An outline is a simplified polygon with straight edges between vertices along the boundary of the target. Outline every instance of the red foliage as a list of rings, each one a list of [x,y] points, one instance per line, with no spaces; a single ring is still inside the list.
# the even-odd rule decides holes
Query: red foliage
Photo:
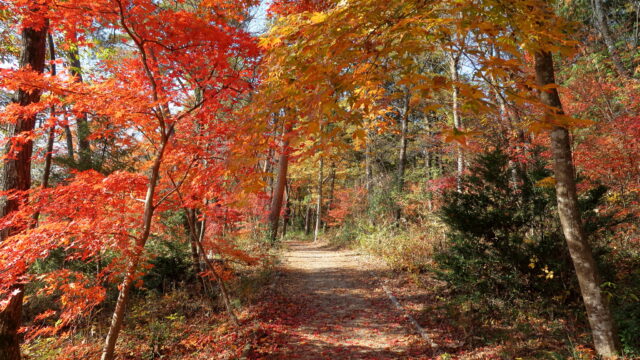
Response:
[[[36,188],[24,193],[11,192],[4,195],[26,199],[19,209],[0,220],[0,228],[24,229],[0,244],[0,299],[15,283],[36,280],[28,269],[38,260],[47,258],[52,251],[61,249],[67,260],[89,261],[107,250],[116,255],[112,263],[105,267],[96,279],[87,279],[77,274],[56,272],[39,275],[38,279],[46,283],[45,292],[62,291],[59,329],[101,301],[104,296],[103,280],[118,281],[131,264],[135,265],[133,277],[138,277],[145,267],[143,249],[149,233],[162,234],[164,228],[153,215],[149,231],[145,231],[147,213],[194,208],[209,219],[209,235],[205,245],[213,251],[249,262],[254,260],[218,236],[224,226],[228,228],[243,219],[239,211],[246,199],[259,191],[253,163],[243,147],[243,129],[251,125],[240,121],[229,121],[235,114],[238,102],[251,87],[250,78],[259,55],[256,41],[247,33],[226,23],[236,11],[243,12],[250,1],[232,10],[225,1],[206,1],[188,12],[150,0],[119,0],[96,2],[39,2],[42,12],[29,11],[37,2],[17,0],[3,6],[26,16],[24,27],[48,20],[55,29],[80,36],[79,29],[88,32],[97,26],[115,29],[134,51],[116,59],[106,59],[97,64],[101,72],[81,84],[64,73],[54,77],[23,70],[5,70],[0,84],[5,91],[40,89],[52,93],[50,100],[24,108],[13,104],[2,115],[2,122],[11,123],[24,112],[37,113],[54,103],[67,105],[76,114],[89,113],[101,121],[92,121],[92,139],[109,138],[124,149],[130,149],[138,160],[133,169],[106,175],[93,171],[75,173],[57,186],[48,189]],[[19,146],[25,139],[40,136],[41,130],[10,139],[12,146]],[[51,118],[48,126],[63,125],[66,120]],[[225,8],[224,18],[212,10]],[[148,175],[159,169],[157,180]],[[39,216],[37,227],[33,219],[36,212]]]
[[[343,224],[348,217],[363,210],[366,204],[358,200],[366,198],[366,189],[361,186],[359,187],[342,189],[335,191],[334,198],[331,209],[329,209],[327,215],[328,219],[327,223],[331,226],[337,226]]]

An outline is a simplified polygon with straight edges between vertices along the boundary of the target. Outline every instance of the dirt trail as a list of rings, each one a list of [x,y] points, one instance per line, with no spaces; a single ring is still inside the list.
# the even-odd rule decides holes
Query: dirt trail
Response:
[[[284,263],[278,283],[278,292],[286,302],[284,306],[287,310],[275,316],[274,322],[279,323],[278,346],[267,358],[274,359],[427,359],[425,346],[414,332],[411,325],[393,305],[381,288],[379,277],[387,270],[380,264],[373,264],[354,251],[333,249],[312,243],[291,242],[284,256]]]

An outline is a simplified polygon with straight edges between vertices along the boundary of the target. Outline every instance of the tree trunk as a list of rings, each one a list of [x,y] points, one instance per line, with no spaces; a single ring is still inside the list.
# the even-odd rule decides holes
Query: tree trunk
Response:
[[[64,125],[65,136],[66,140],[66,144],[68,156],[70,161],[75,164],[75,153],[73,143],[73,136],[70,128],[68,124],[68,123]],[[68,117],[67,119],[65,115],[65,119],[68,120]]]
[[[0,359],[5,360],[21,360],[20,345],[20,338],[18,333],[22,320],[22,306],[24,294],[24,286],[19,284],[10,289],[15,292],[4,310],[0,314]]]
[[[200,260],[200,255],[197,244],[192,233],[194,228],[197,228],[196,224],[198,223],[196,210],[192,209],[184,209],[185,213],[185,216],[183,224],[186,231],[189,237],[190,246],[193,265],[193,270],[196,277],[198,281],[199,286],[201,286],[204,293],[208,292],[207,291],[207,286],[206,279],[200,275],[204,270],[202,267],[202,263]]]
[[[286,196],[285,207],[283,217],[283,222],[282,239],[284,239],[286,235],[289,222],[291,218],[291,191],[289,187],[290,186],[285,186],[286,193],[285,196]]]
[[[197,244],[191,240],[189,241],[190,245],[191,253],[193,265],[193,270],[195,275],[197,279],[198,289],[201,285],[204,292],[206,289],[206,285],[203,280],[203,278],[199,275],[202,271],[200,265],[200,255],[198,252]]]
[[[50,127],[47,137],[47,140],[45,152],[45,161],[41,185],[43,189],[48,189],[52,164],[52,156],[55,137],[55,124]],[[50,67],[51,74],[54,78],[57,74],[55,62],[56,59],[53,36],[49,32],[48,37],[49,51],[51,64]],[[57,117],[55,105],[50,105],[50,116],[55,119]],[[36,227],[39,220],[40,212],[38,211],[33,215],[34,223]]]
[[[23,293],[23,284],[17,284],[11,289],[11,293],[7,306],[0,314],[0,360],[17,360],[21,359],[18,331],[21,324]],[[3,176],[3,190],[29,190],[31,185],[31,160],[33,148],[33,140],[27,140],[13,152],[13,156],[4,161]],[[20,68],[29,68],[41,74],[44,70],[48,24],[46,19],[41,29],[25,28],[22,32],[22,51],[20,61]],[[28,136],[35,128],[36,115],[17,118],[10,135],[14,138]],[[39,102],[41,94],[40,90],[29,92],[22,90],[18,90],[16,102],[23,106]],[[20,203],[20,199],[6,199],[0,215],[5,216],[18,209]],[[22,229],[13,228],[0,233],[0,242]],[[9,153],[13,141],[9,141],[5,153]],[[31,11],[35,13],[40,10],[32,9]]]
[[[451,75],[451,79],[453,83],[452,90],[452,109],[453,125],[456,130],[462,130],[462,126],[459,111],[459,89],[457,83],[459,80],[459,74],[458,70],[459,64],[459,55],[450,54],[449,63]],[[461,192],[461,177],[464,170],[464,158],[461,145],[456,143],[456,181],[457,191]]]
[[[612,36],[608,24],[607,17],[603,8],[602,0],[592,0],[592,6],[597,26],[610,55],[615,69],[619,76],[627,78],[631,78],[631,74],[624,66],[619,56]]]
[[[84,113],[76,118],[77,127],[78,151],[78,169],[85,170],[92,168],[91,159],[90,143],[88,139],[90,132],[88,122],[87,114]],[[68,54],[70,65],[70,73],[81,83],[83,82],[82,69],[82,65],[80,59],[79,50],[77,44],[73,44]]]
[[[327,212],[331,209],[333,202],[334,198],[335,182],[336,171],[334,162],[332,162],[331,165],[330,176],[330,185],[327,204]],[[326,230],[327,223],[324,224],[324,229]]]
[[[282,136],[282,145],[279,159],[277,179],[274,187],[273,187],[271,207],[269,216],[270,226],[270,240],[273,244],[276,241],[280,216],[287,180],[287,176],[289,156],[289,152],[288,148],[289,142],[288,134],[291,130],[290,126],[286,126]]]
[[[42,181],[42,188],[47,188],[49,183],[52,161],[52,156],[53,148],[55,137],[55,125],[50,128],[48,133],[46,150],[45,157],[45,162]],[[53,37],[49,32],[48,37],[49,51],[51,63],[51,74],[54,78],[57,74],[57,71],[55,62],[56,58],[55,51],[55,47]],[[51,105],[50,112],[51,117],[55,119],[57,115],[55,105]],[[35,217],[37,223],[37,217]]]
[[[501,125],[505,124],[506,128],[501,131],[502,134],[507,134],[506,138],[501,136],[505,147],[510,147],[512,143],[510,134],[512,133],[514,125],[518,125],[514,122],[512,122],[507,109],[506,102],[500,90],[499,80],[497,80],[492,74],[490,78],[493,85],[493,93],[499,109],[499,117]],[[508,162],[508,166],[511,171],[511,178],[510,187],[517,191],[518,189],[518,165],[510,155]],[[499,58],[501,54],[497,53],[493,55]],[[516,150],[520,149],[516,144]]]
[[[372,166],[373,168],[372,159],[372,143],[371,145],[372,137],[370,131],[367,131],[366,143],[365,154],[365,186],[368,198],[372,197],[372,191],[373,171]]]
[[[266,176],[264,177],[266,185],[265,192],[269,193],[271,199],[273,195],[273,174],[270,174],[272,170],[272,166],[273,148],[270,147],[266,155],[264,164],[261,169],[263,174]]]
[[[410,95],[407,91],[405,98],[405,104],[404,111],[401,118],[401,128],[398,160],[397,177],[397,188],[398,196],[401,196],[404,190],[404,178],[406,162],[407,141],[408,123],[410,112],[409,104],[410,102]],[[396,203],[395,218],[397,223],[400,220],[402,215],[402,210],[400,205]]]
[[[231,320],[235,326],[239,326],[239,322],[233,310],[231,303],[229,294],[223,279],[217,271],[212,263],[207,256],[206,252],[202,243],[203,243],[204,237],[206,230],[207,219],[205,217],[201,223],[201,227],[198,234],[197,231],[195,221],[189,221],[191,241],[196,243],[199,251],[205,264],[206,264],[214,278],[218,284],[221,292],[226,309]]]
[[[143,219],[143,230],[139,238],[136,239],[135,248],[132,256],[127,266],[124,278],[120,286],[120,290],[113,315],[111,323],[105,342],[102,353],[101,360],[112,360],[114,356],[114,352],[116,343],[122,324],[131,289],[133,285],[135,273],[139,264],[139,261],[147,241],[150,235],[153,217],[156,208],[154,204],[154,199],[157,185],[159,178],[162,161],[166,147],[173,132],[171,127],[167,134],[163,136],[162,143],[154,161],[149,178],[149,183],[145,200]]]
[[[596,263],[593,256],[592,251],[583,230],[578,202],[571,148],[568,129],[557,126],[551,132],[551,145],[553,157],[558,211],[563,231],[576,272],[590,325],[596,351],[600,355],[606,357],[614,356],[618,351],[617,340],[607,298],[602,292],[600,287],[601,283]],[[537,52],[535,56],[535,65],[536,79],[538,86],[544,86],[555,83],[552,53],[546,52]],[[552,88],[548,90],[540,92],[541,101],[544,105],[554,108],[558,116],[563,114],[562,105],[556,88]]]
[[[219,286],[225,307],[232,323],[237,327],[240,325],[239,321],[233,310],[233,307],[232,307],[228,290],[222,278],[218,273],[211,261],[205,256],[205,251],[200,238],[197,243],[201,252],[204,256],[204,260],[211,272]],[[204,231],[203,227],[202,234]]]
[[[319,234],[322,221],[322,212],[323,190],[323,157],[320,157],[319,169],[318,176],[318,196],[316,208],[316,218],[314,236],[314,242],[317,242]]]

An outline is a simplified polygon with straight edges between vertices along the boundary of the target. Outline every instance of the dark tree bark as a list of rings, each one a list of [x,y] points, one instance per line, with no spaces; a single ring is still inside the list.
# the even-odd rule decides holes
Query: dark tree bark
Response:
[[[206,294],[208,289],[208,284],[206,279],[200,275],[205,269],[203,268],[203,264],[200,258],[201,254],[199,252],[198,246],[197,244],[198,234],[192,234],[195,228],[197,230],[198,224],[202,225],[202,223],[198,221],[197,213],[195,209],[185,209],[185,216],[183,224],[186,231],[189,237],[190,246],[193,265],[193,269],[198,281],[199,287],[202,287],[203,292]]]
[[[265,159],[264,164],[261,169],[263,174],[265,174],[265,179],[267,184],[265,190],[268,190],[271,199],[273,195],[273,177],[271,173],[273,165],[272,160],[274,153],[273,148],[269,148]]]
[[[205,250],[202,244],[203,237],[206,227],[206,218],[203,222],[202,227],[200,234],[201,235],[197,242],[200,251],[203,256],[203,259],[217,283],[218,283],[223,300],[226,309],[230,319],[236,327],[240,326],[240,322],[234,312],[230,297],[229,292],[224,281],[221,276],[216,269],[212,262],[205,256]]]
[[[71,162],[71,163],[75,164],[75,152],[73,144],[73,137],[72,132],[68,124],[65,124],[64,127],[66,142],[67,151],[68,157]]]
[[[284,239],[286,235],[287,231],[287,228],[291,218],[292,213],[291,210],[291,190],[288,184],[285,188],[285,198],[286,196],[285,207],[283,217],[283,223],[282,236],[281,234],[282,239]]]
[[[22,319],[23,284],[16,284],[12,290],[8,305],[0,314],[0,360],[17,360],[21,358],[18,332]],[[26,140],[18,149],[14,149],[11,157],[4,162],[3,175],[3,190],[29,190],[31,186],[31,160],[34,143],[30,140]],[[48,27],[48,23],[46,19],[41,29],[27,28],[22,31],[22,50],[19,64],[21,68],[28,68],[40,73],[44,71]],[[34,129],[36,119],[35,115],[27,118],[22,117],[18,118],[10,133],[13,138],[28,136]],[[41,91],[29,91],[18,90],[16,102],[23,106],[29,105],[40,101]],[[4,217],[19,208],[20,199],[6,199],[0,214]],[[10,229],[0,234],[0,242],[12,234],[22,229]],[[4,153],[9,153],[12,144],[10,140]],[[39,8],[30,10],[35,13],[44,10]]]
[[[41,185],[42,188],[48,188],[49,184],[52,162],[53,149],[55,137],[55,124],[48,131],[45,155],[45,161]],[[48,36],[49,54],[49,58],[51,62],[50,69],[52,76],[56,76],[57,72],[56,66],[54,61],[56,60],[54,40],[50,32]],[[51,105],[50,110],[50,116],[55,119],[57,116],[55,105]],[[33,216],[34,222],[33,226],[37,226],[39,220],[40,212],[38,211]]]
[[[270,238],[271,242],[275,242],[277,237],[279,222],[287,179],[289,156],[289,151],[288,147],[289,143],[288,134],[291,130],[291,126],[286,126],[282,136],[282,143],[279,160],[277,178],[273,189],[271,207],[269,216],[270,228]]]
[[[197,229],[196,222],[196,217],[188,218],[189,233],[191,238],[191,242],[196,244],[204,264],[205,264],[219,286],[221,295],[230,319],[235,326],[239,326],[239,321],[233,310],[228,290],[225,283],[212,261],[206,256],[206,252],[203,245],[204,237],[206,232],[207,220],[205,217],[200,222],[200,229]],[[195,210],[192,211],[195,215]],[[223,263],[224,265],[224,259],[222,259]]]
[[[42,181],[42,187],[47,188],[49,184],[50,175],[52,162],[52,156],[55,134],[55,126],[52,126],[50,129],[48,134],[44,169]],[[57,71],[56,66],[54,61],[56,60],[54,40],[53,41],[53,37],[49,32],[48,37],[49,50],[51,63],[51,75],[56,77]],[[51,117],[55,118],[57,116],[56,111],[55,104],[50,107]],[[37,222],[37,216],[36,219]]]
[[[594,259],[590,245],[584,233],[578,202],[571,148],[568,129],[557,125],[551,132],[551,145],[553,157],[558,211],[562,227],[579,283],[582,296],[586,309],[596,351],[600,356],[609,357],[614,356],[618,351],[618,344],[607,298],[602,292],[600,287],[601,283],[596,263]],[[547,52],[537,52],[535,56],[535,69],[537,85],[541,87],[555,83],[553,60],[551,53]],[[543,104],[555,109],[556,114],[562,115],[563,111],[561,102],[556,87],[540,92],[540,97]]]
[[[331,208],[333,203],[334,197],[335,184],[336,170],[335,163],[331,161],[331,168],[329,177],[330,179],[329,192],[327,202],[327,213]],[[325,222],[324,227],[325,231],[327,226],[327,225]]]

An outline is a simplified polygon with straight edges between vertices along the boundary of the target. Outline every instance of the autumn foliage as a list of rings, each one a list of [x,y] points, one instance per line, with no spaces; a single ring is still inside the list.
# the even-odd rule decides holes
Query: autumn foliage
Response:
[[[252,341],[241,319],[253,318],[265,332],[276,327],[251,316],[285,315],[256,305],[258,315],[247,315],[233,298],[252,270],[271,267],[278,240],[321,233],[343,245],[361,246],[403,271],[439,274],[454,290],[469,297],[488,292],[525,301],[559,299],[565,308],[552,309],[562,316],[576,318],[576,328],[588,334],[587,317],[598,339],[591,310],[612,307],[615,320],[625,312],[640,313],[631,300],[640,296],[637,274],[639,229],[633,220],[640,214],[640,100],[636,75],[638,28],[636,5],[564,2],[552,3],[540,0],[496,1],[275,0],[271,2],[214,0],[84,0],[52,1],[16,0],[0,2],[0,92],[4,177],[4,215],[0,220],[0,313],[26,314],[20,334],[29,344],[61,334],[72,336],[79,324],[110,324],[98,332],[107,337],[101,357],[112,360],[129,303],[139,304],[152,266],[182,269],[172,288],[210,298],[220,297],[232,327],[214,336],[193,330],[190,323],[171,325],[193,335],[167,354],[219,341],[230,346],[229,354],[243,356],[233,341]],[[640,324],[622,319],[621,340],[628,354],[640,354],[640,344],[632,337]],[[29,189],[12,186],[11,170],[15,163],[28,171]],[[472,165],[499,152],[500,169],[488,175]],[[578,266],[586,262],[593,271],[589,286],[575,287],[574,278],[586,281]],[[480,259],[485,256],[523,275],[516,279]],[[98,356],[100,344],[80,345],[77,356]],[[484,275],[494,288],[471,294]],[[269,30],[263,34],[252,33],[254,25],[264,20]],[[44,71],[29,63],[46,56]],[[596,342],[594,351],[606,357],[610,352]],[[271,221],[271,240],[265,242],[266,222]],[[255,354],[268,355],[267,341]],[[541,272],[546,261],[553,276]],[[499,185],[489,181],[500,171]],[[584,255],[571,250],[579,242]],[[581,292],[590,288],[599,300]]]

